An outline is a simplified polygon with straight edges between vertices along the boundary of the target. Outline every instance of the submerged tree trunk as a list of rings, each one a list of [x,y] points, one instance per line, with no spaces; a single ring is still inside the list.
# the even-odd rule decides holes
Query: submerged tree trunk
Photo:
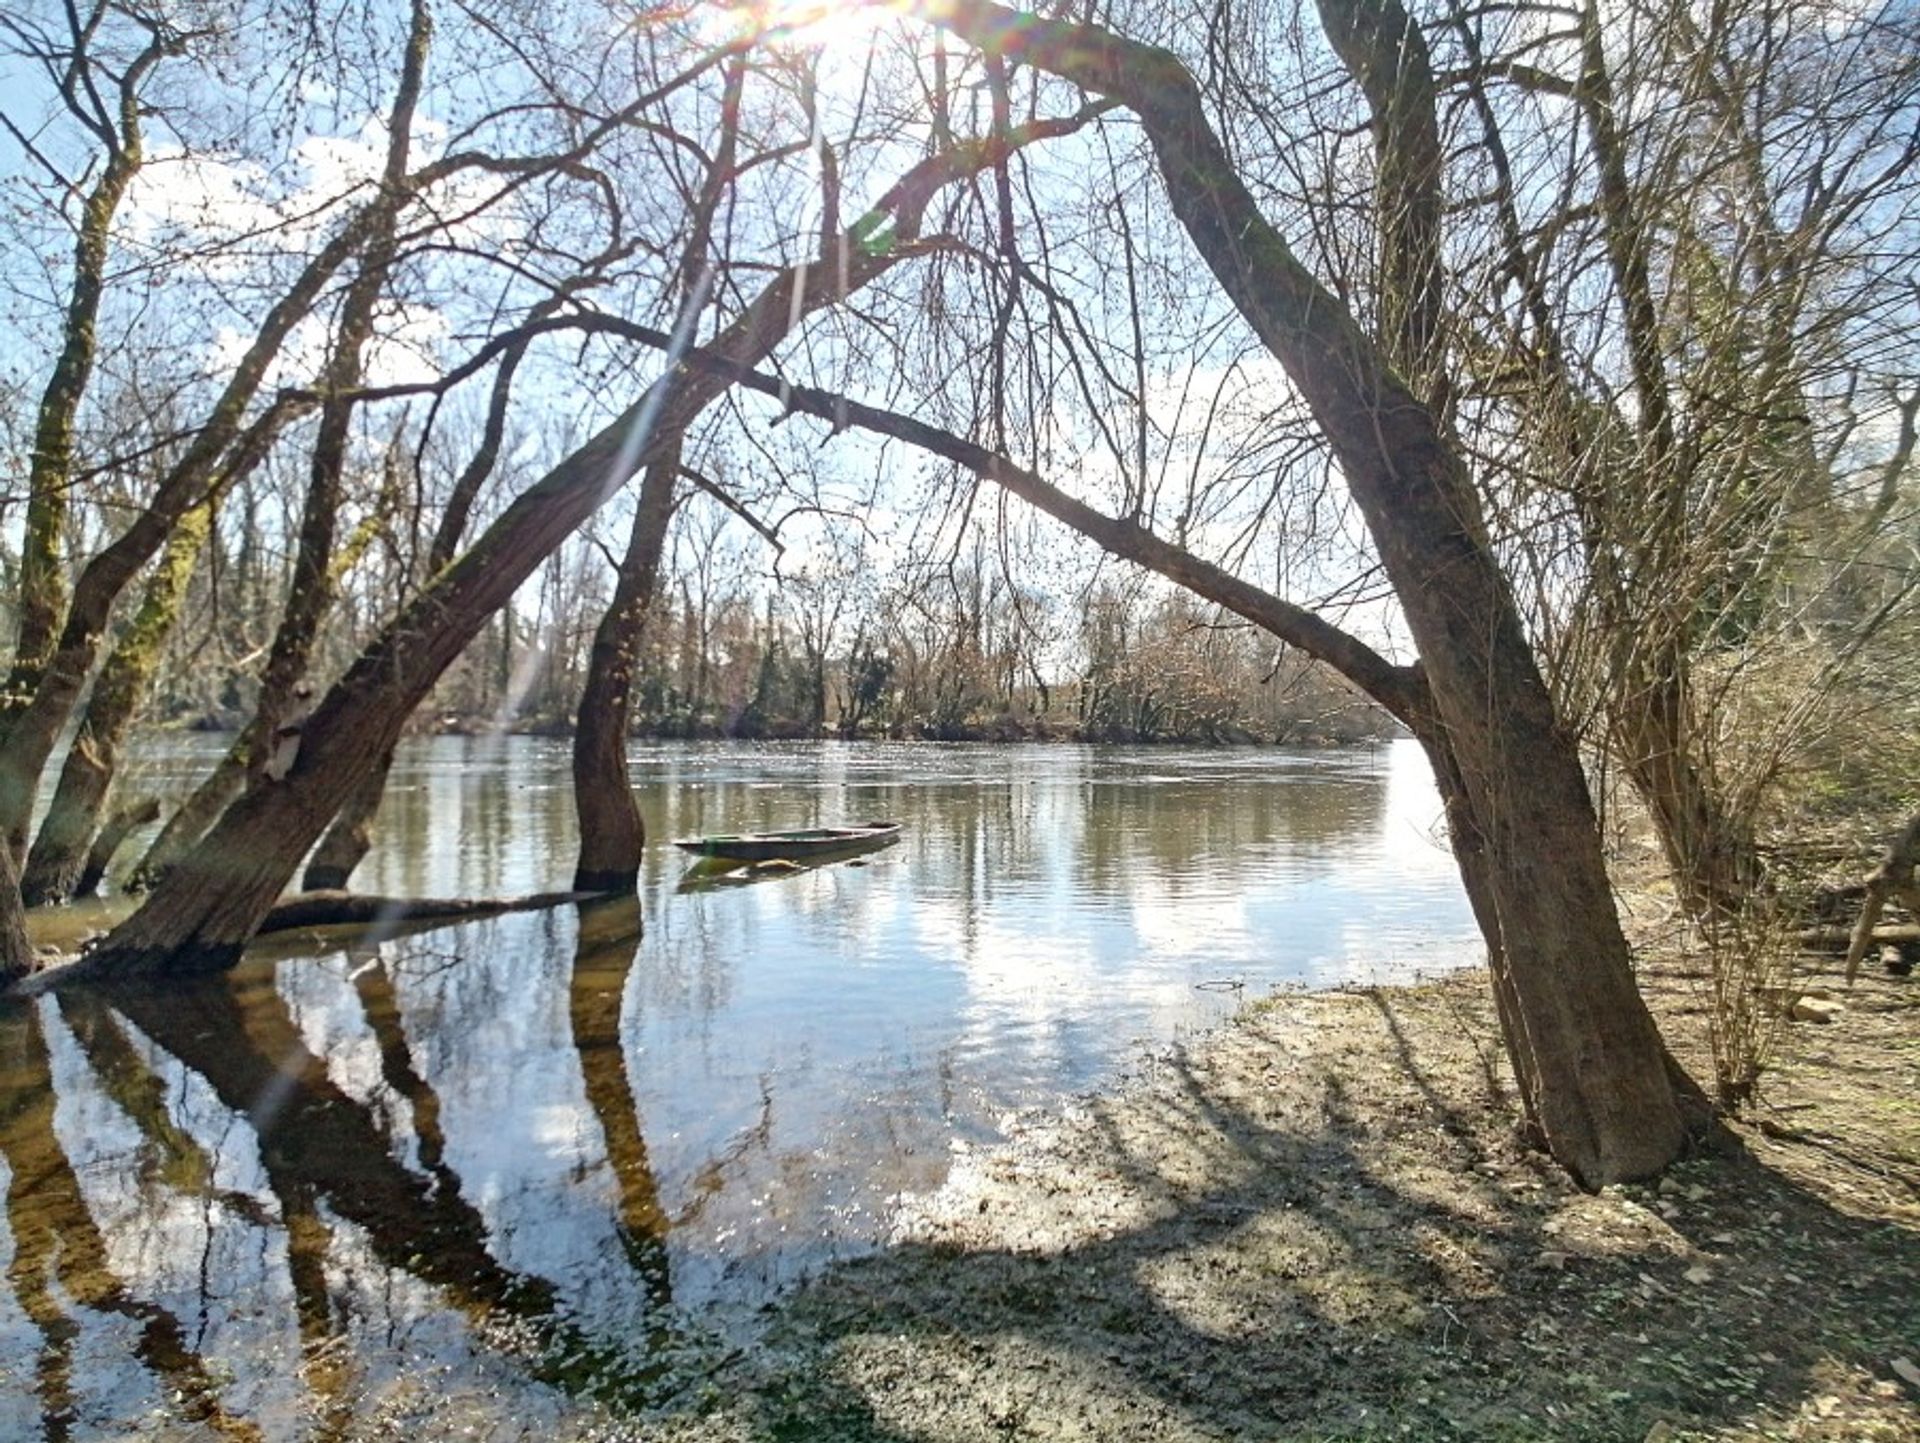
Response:
[[[674,437],[647,466],[626,551],[612,598],[596,629],[572,744],[572,774],[581,845],[572,886],[581,891],[630,892],[636,888],[645,837],[644,822],[633,799],[626,754],[633,672],[642,626],[653,594],[679,474],[680,444]]]
[[[0,985],[10,984],[27,975],[34,967],[35,955],[25,929],[24,911],[21,905],[18,879],[10,848],[0,847]]]
[[[190,576],[211,527],[212,502],[199,506],[180,522],[150,580],[139,609],[96,680],[82,723],[71,745],[55,791],[21,877],[23,901],[28,907],[68,901],[75,893],[108,800],[123,745],[147,687],[157,669],[167,636],[178,616]]]
[[[626,552],[618,571],[613,597],[596,627],[574,732],[571,759],[579,844],[574,886],[582,891],[635,891],[645,839],[645,824],[633,796],[626,753],[634,669],[643,625],[652,600],[680,472],[684,437],[668,435],[645,469]],[[696,278],[709,253],[715,211],[734,177],[746,59],[738,55],[729,67],[721,107],[719,140],[691,212],[678,277],[678,299],[683,304],[701,305]],[[837,219],[829,219],[821,248],[832,250]]]
[[[454,559],[482,486],[495,468],[505,433],[506,410],[511,399],[514,377],[526,348],[524,344],[509,350],[495,375],[481,441],[453,487],[429,549],[425,573],[430,579]],[[352,792],[310,859],[301,881],[302,890],[343,889],[372,846],[374,825],[395,757],[391,749],[380,758],[363,782]],[[559,308],[559,296],[533,309],[535,320]]]
[[[134,830],[157,820],[161,810],[158,797],[147,797],[119,807],[108,817],[96,835],[72,894],[75,900],[95,895],[121,845]]]
[[[391,749],[381,756],[348,798],[306,864],[299,884],[303,892],[337,890],[346,888],[354,871],[373,845],[373,824],[383,797],[395,754]]]
[[[941,22],[982,47],[998,50],[1017,38],[1022,59],[1130,105],[1146,129],[1176,213],[1205,262],[1311,408],[1347,478],[1408,621],[1474,818],[1486,840],[1486,869],[1512,988],[1509,1041],[1530,1108],[1552,1153],[1587,1187],[1654,1173],[1679,1155],[1686,1137],[1657,1030],[1636,988],[1603,863],[1597,819],[1572,739],[1563,731],[1503,576],[1485,539],[1477,496],[1433,412],[1412,394],[1338,300],[1315,281],[1263,216],[1211,128],[1198,87],[1175,57],[1089,25],[1040,20],[969,0],[955,0],[938,11]]]

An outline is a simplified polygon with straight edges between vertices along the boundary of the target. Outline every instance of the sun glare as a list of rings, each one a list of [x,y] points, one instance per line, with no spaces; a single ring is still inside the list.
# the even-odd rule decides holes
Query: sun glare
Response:
[[[805,49],[839,49],[870,44],[874,34],[895,7],[866,0],[755,0],[732,9],[738,25],[777,43]]]

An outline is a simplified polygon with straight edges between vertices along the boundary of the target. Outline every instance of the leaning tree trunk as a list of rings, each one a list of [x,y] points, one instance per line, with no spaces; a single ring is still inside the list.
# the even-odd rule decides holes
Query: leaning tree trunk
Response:
[[[508,350],[495,375],[480,443],[455,483],[429,548],[425,574],[432,578],[454,558],[481,488],[495,467],[504,438],[506,413],[512,394],[514,378],[527,347],[523,343]],[[374,824],[396,756],[389,749],[350,796],[317,847],[302,877],[302,890],[343,889],[372,846]],[[559,309],[566,291],[535,307],[532,314],[537,321]]]
[[[38,406],[29,470],[17,599],[18,625],[12,669],[0,694],[0,734],[8,727],[35,693],[54,650],[65,606],[65,543],[76,419],[96,355],[96,323],[102,298],[114,215],[144,160],[139,90],[149,70],[178,46],[172,39],[155,38],[118,78],[118,133],[102,128],[107,156],[80,211],[68,301],[61,333],[61,349]],[[84,52],[74,57],[77,68],[90,67],[93,58]]]
[[[1432,411],[1412,394],[1338,300],[1315,280],[1263,216],[1210,126],[1199,88],[1177,58],[1089,25],[1036,19],[973,0],[948,0],[939,21],[976,43],[996,50],[1016,42],[1023,60],[1129,104],[1143,123],[1175,210],[1204,261],[1310,406],[1362,511],[1419,649],[1436,707],[1481,831],[1512,989],[1519,1081],[1550,1149],[1585,1186],[1655,1173],[1680,1154],[1686,1138],[1657,1030],[1638,992],[1605,873],[1597,821],[1574,744],[1561,726],[1504,578],[1485,538],[1477,496]]]
[[[645,837],[645,826],[633,797],[626,754],[633,671],[641,631],[653,593],[673,505],[674,486],[679,474],[680,444],[674,437],[647,467],[613,597],[596,630],[573,739],[572,774],[580,841],[573,886],[576,891],[631,892],[636,889]]]
[[[0,846],[0,984],[10,984],[31,972],[35,960],[33,948],[26,933],[24,915],[11,849]]]
[[[627,758],[633,672],[643,626],[653,596],[680,468],[684,438],[669,435],[646,468],[626,551],[618,571],[614,594],[596,629],[572,742],[572,775],[579,839],[574,888],[585,891],[631,892],[636,889],[645,836],[645,824],[633,796]],[[746,59],[738,55],[729,67],[721,111],[721,134],[700,192],[692,208],[680,268],[681,298],[693,294],[694,276],[708,255],[715,212],[734,176]],[[832,249],[837,218],[827,220],[822,249]]]
[[[364,252],[342,302],[337,334],[321,380],[322,401],[289,591],[261,680],[254,715],[228,755],[182,808],[139,870],[144,879],[155,876],[183,849],[199,840],[200,832],[262,768],[271,752],[273,734],[290,714],[335,590],[334,543],[342,501],[347,450],[366,349],[373,337],[377,305],[386,288],[397,250],[396,229],[399,212],[409,195],[404,179],[413,123],[432,36],[431,12],[424,0],[415,0],[399,84],[388,123],[388,140],[379,193],[366,209]]]
[[[96,834],[72,893],[75,900],[95,895],[120,847],[136,829],[158,820],[161,810],[158,798],[149,796],[117,807],[107,818]]]
[[[203,499],[215,469],[241,430],[244,413],[289,332],[308,312],[334,273],[361,242],[364,232],[351,222],[320,251],[271,310],[191,445],[165,476],[145,508],[121,535],[90,560],[76,581],[63,630],[32,699],[14,721],[0,746],[0,829],[16,852],[23,850],[35,792],[48,759],[90,675],[115,604],[124,589],[162,546],[182,515]],[[272,407],[255,425],[275,424]]]
[[[198,556],[211,527],[212,505],[209,501],[181,520],[150,580],[137,613],[96,680],[82,723],[68,752],[56,789],[21,876],[23,900],[28,907],[66,901],[72,896],[106,805],[125,739],[178,612]]]
[[[214,970],[235,962],[304,855],[362,780],[399,738],[412,711],[493,614],[570,533],[728,387],[719,371],[681,369],[686,323],[667,357],[670,369],[643,398],[518,497],[462,558],[448,567],[385,627],[307,720],[296,760],[283,781],[254,788],[231,807],[201,843],[163,876],[143,907],[111,933],[86,959],[95,975]],[[941,189],[1000,162],[1019,145],[1080,129],[1084,116],[1028,123],[1017,134],[936,154],[919,162],[823,256],[782,271],[706,349],[713,355],[744,365],[756,364],[811,314],[847,296],[923,248],[916,241],[925,207]]]

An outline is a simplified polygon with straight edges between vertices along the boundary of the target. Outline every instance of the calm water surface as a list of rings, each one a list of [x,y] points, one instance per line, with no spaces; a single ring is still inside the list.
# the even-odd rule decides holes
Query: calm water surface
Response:
[[[0,1012],[0,1134],[8,1201],[0,1250],[0,1437],[107,1437],[174,1426],[277,1437],[327,1437],[426,1407],[449,1430],[460,1406],[536,1429],[579,1396],[642,1396],[682,1338],[728,1327],[785,1281],[883,1237],[891,1198],[939,1185],[955,1150],[999,1138],[1021,1113],[1112,1082],[1274,984],[1388,980],[1477,960],[1476,938],[1447,854],[1432,838],[1439,805],[1416,747],[1317,753],[962,746],[660,744],[636,746],[634,775],[654,838],[892,816],[906,823],[901,843],[863,859],[741,885],[687,889],[681,853],[650,847],[639,903],[518,915],[322,952],[260,957],[214,985],[53,1000]],[[403,753],[360,889],[460,896],[563,887],[575,849],[564,743],[441,737]],[[188,778],[212,761],[215,741],[169,740],[144,757],[152,776]]]

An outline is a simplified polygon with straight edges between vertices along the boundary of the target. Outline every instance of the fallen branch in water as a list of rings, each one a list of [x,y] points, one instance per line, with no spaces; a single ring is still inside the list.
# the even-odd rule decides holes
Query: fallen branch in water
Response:
[[[416,931],[431,923],[475,920],[512,912],[539,910],[606,899],[607,893],[574,891],[536,893],[514,896],[467,898],[411,898],[328,890],[300,894],[282,901],[269,912],[256,933],[257,937],[348,927],[368,928],[403,927]],[[92,964],[94,959],[83,949],[79,955],[53,964],[14,983],[13,995],[35,995],[76,982],[98,982],[120,974],[104,973]]]

